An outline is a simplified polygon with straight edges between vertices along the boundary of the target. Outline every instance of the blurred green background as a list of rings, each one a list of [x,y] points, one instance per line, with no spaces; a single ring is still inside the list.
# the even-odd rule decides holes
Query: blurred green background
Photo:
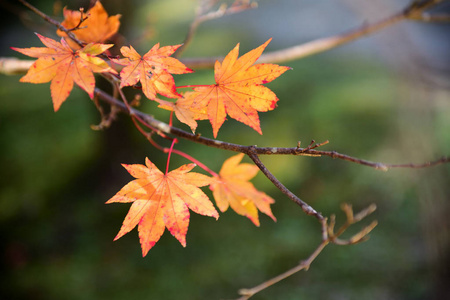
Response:
[[[153,148],[136,130],[127,116],[123,115],[106,131],[92,131],[89,126],[100,121],[98,111],[85,93],[76,88],[57,113],[53,113],[48,84],[36,85],[19,83],[20,76],[0,76],[0,215],[2,279],[0,283],[0,299],[236,299],[238,289],[256,285],[294,266],[312,252],[320,242],[320,225],[273,187],[261,173],[252,182],[276,200],[272,208],[278,222],[262,215],[260,228],[231,211],[221,214],[219,221],[192,213],[185,249],[167,231],[146,257],[142,258],[136,230],[113,242],[129,207],[125,204],[104,205],[122,186],[132,179],[119,163],[143,163],[147,156],[161,168],[165,166],[166,155]],[[313,139],[319,142],[331,140],[322,150],[333,150],[361,158],[388,163],[424,162],[450,154],[450,113],[448,43],[449,26],[409,22],[395,26],[375,35],[325,53],[284,64],[294,68],[268,85],[280,99],[277,110],[260,114],[263,136],[233,120],[228,120],[220,130],[218,139],[248,145],[294,147],[300,140],[305,146]],[[358,211],[373,202],[379,207],[375,214],[350,230],[349,235],[376,218],[379,223],[368,242],[352,246],[328,246],[307,273],[301,272],[256,295],[253,299],[443,299],[448,296],[450,251],[449,232],[450,166],[442,166],[426,169],[395,169],[387,172],[328,158],[262,156],[267,167],[292,191],[325,215],[337,214],[338,224],[344,220],[339,204],[348,202]],[[183,57],[194,57],[224,55],[240,41],[242,54],[272,38],[268,51],[339,33],[368,21],[375,21],[402,8],[408,1],[380,1],[376,4],[353,1],[267,1],[259,1],[259,8],[202,24]],[[181,43],[194,16],[197,0],[141,1],[116,1],[103,1],[109,14],[122,14],[119,42],[131,44],[143,54],[157,41],[164,45]],[[33,31],[55,38],[54,29],[14,1],[0,1],[2,9],[0,55],[24,58],[8,48],[42,46]],[[223,161],[233,153],[181,141],[177,148],[199,159],[218,172]],[[212,70],[201,70],[194,74],[176,76],[176,84],[209,83],[213,80]],[[169,114],[143,98],[142,110],[167,122]],[[33,1],[39,8],[51,15],[55,8],[58,19],[62,14],[52,1]],[[203,120],[197,130],[204,136],[213,137],[209,122]],[[58,1],[72,9],[88,5],[89,1]],[[188,162],[175,154],[171,161],[172,169]],[[106,90],[109,86],[98,79],[98,84]],[[130,97],[138,91],[127,89]],[[174,123],[187,131],[187,125]]]

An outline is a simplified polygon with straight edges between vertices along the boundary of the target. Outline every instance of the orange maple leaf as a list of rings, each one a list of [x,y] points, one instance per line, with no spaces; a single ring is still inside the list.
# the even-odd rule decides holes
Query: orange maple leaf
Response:
[[[249,126],[262,135],[258,113],[273,110],[276,106],[278,99],[274,93],[268,88],[262,85],[273,80],[290,68],[273,64],[260,64],[252,65],[259,57],[271,39],[270,39],[262,45],[238,58],[239,50],[239,44],[226,56],[222,63],[216,61],[215,66],[215,78],[216,84],[203,87],[194,87],[196,93],[193,107],[198,108],[207,107],[208,117],[212,125],[214,136],[216,138],[219,129],[225,121],[227,114],[231,117]]]
[[[199,187],[209,185],[212,177],[193,172],[189,173],[196,164],[183,165],[179,168],[168,173],[164,174],[146,157],[146,166],[138,164],[132,165],[122,164],[132,176],[136,178],[125,186],[106,203],[121,202],[133,202],[120,230],[114,240],[118,239],[138,225],[138,229],[143,256],[145,256],[161,237],[166,227],[177,240],[185,247],[186,243],[186,238],[189,222],[189,209],[199,214],[218,218],[218,213],[206,195]]]
[[[61,38],[61,43],[41,35],[37,34],[42,43],[48,47],[16,48],[12,47],[12,49],[28,56],[38,58],[30,68],[25,76],[20,79],[21,82],[39,83],[43,83],[51,81],[50,89],[54,107],[54,112],[58,110],[63,102],[67,99],[73,87],[74,82],[89,94],[92,100],[95,87],[95,80],[93,72],[101,73],[106,72],[117,73],[115,70],[111,69],[107,63],[101,59],[95,56],[102,53],[114,45],[96,44],[89,44],[77,51],[73,51],[65,41]]]
[[[192,106],[194,93],[192,92],[185,92],[182,98],[177,99],[176,103],[159,99],[155,99],[160,105],[157,107],[164,109],[175,112],[175,115],[179,121],[186,124],[191,128],[192,132],[196,132],[197,124],[196,120],[200,120],[209,119],[205,107],[201,110],[194,109]]]
[[[157,93],[170,98],[178,98],[182,96],[177,93],[174,80],[171,74],[181,74],[194,72],[188,68],[176,58],[170,57],[181,45],[169,46],[160,47],[159,43],[151,48],[143,57],[132,47],[122,46],[121,53],[127,58],[112,60],[115,62],[125,66],[120,73],[121,77],[121,83],[120,87],[135,85],[140,80],[143,92],[147,98],[154,100]]]
[[[223,212],[227,210],[229,206],[238,214],[248,217],[256,226],[260,226],[258,215],[258,209],[265,214],[269,216],[275,221],[277,220],[272,213],[270,205],[274,203],[274,199],[262,192],[257,190],[249,180],[255,176],[259,170],[257,166],[246,163],[240,163],[245,154],[241,153],[227,159],[224,163],[219,173],[219,176],[215,176],[213,181],[210,185],[214,198],[219,209]]]
[[[65,20],[61,23],[66,29],[70,29],[77,28],[71,32],[80,40],[86,43],[102,43],[110,39],[118,31],[120,24],[119,18],[122,16],[120,14],[108,17],[107,13],[103,7],[100,1],[97,1],[94,6],[89,9],[86,13],[81,13],[80,11],[70,10],[65,7],[63,13]],[[57,30],[58,35],[65,38],[68,44],[74,49],[78,49],[81,47],[69,38],[67,38],[67,34],[61,30]],[[83,17],[85,20],[80,23]],[[75,27],[79,26],[79,28]]]

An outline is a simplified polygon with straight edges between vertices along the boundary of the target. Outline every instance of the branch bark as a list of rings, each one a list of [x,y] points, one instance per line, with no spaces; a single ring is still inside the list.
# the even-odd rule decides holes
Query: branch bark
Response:
[[[437,160],[418,164],[409,163],[405,164],[389,164],[378,162],[374,162],[354,157],[334,151],[325,151],[313,149],[310,147],[302,148],[297,146],[288,148],[282,147],[257,147],[253,145],[247,146],[203,137],[199,134],[193,134],[167,124],[154,118],[153,117],[138,110],[132,108],[131,113],[137,115],[151,126],[164,133],[174,135],[178,137],[211,147],[248,154],[253,153],[256,155],[285,155],[308,156],[316,157],[325,156],[371,167],[375,169],[386,171],[392,168],[423,168],[433,166],[450,162],[450,157],[443,157]],[[112,105],[118,106],[123,112],[128,113],[127,106],[100,89],[96,88],[95,93],[104,101]]]
[[[342,34],[335,35],[330,37],[318,39],[312,41],[276,51],[266,53],[261,55],[257,62],[264,63],[280,63],[299,59],[327,51],[365,36],[367,36],[405,20],[421,20],[432,21],[435,19],[422,13],[427,9],[440,3],[443,0],[426,0],[419,3],[413,2],[403,10],[372,24],[366,24]],[[189,67],[194,69],[209,68],[213,68],[216,60],[222,61],[223,57],[205,57],[201,58],[187,58],[180,60]],[[449,16],[440,16],[435,21],[446,21]]]

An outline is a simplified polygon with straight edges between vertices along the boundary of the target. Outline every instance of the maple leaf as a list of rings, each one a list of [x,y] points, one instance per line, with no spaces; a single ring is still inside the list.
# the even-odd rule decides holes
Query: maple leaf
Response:
[[[259,169],[257,166],[246,163],[240,163],[245,154],[241,153],[227,159],[224,163],[220,171],[218,176],[215,176],[213,181],[210,185],[214,198],[219,209],[223,212],[227,210],[229,206],[238,214],[248,217],[256,226],[260,226],[258,215],[258,209],[265,214],[269,216],[275,221],[277,220],[272,213],[270,205],[274,203],[274,199],[262,192],[257,190],[249,180],[253,178],[257,173]]]
[[[177,93],[174,80],[171,74],[181,74],[194,72],[175,58],[169,57],[182,45],[166,46],[160,48],[159,42],[151,48],[143,57],[132,47],[123,46],[120,50],[125,58],[112,60],[115,62],[125,66],[120,73],[121,79],[121,83],[120,87],[135,85],[140,80],[143,92],[147,98],[155,100],[157,93],[170,98],[178,98],[182,96]]]
[[[108,17],[107,13],[103,7],[100,1],[97,1],[94,6],[90,8],[87,12],[83,14],[79,11],[70,10],[65,7],[63,13],[65,19],[61,24],[67,29],[77,28],[71,32],[80,40],[87,43],[102,43],[110,39],[118,31],[120,24],[119,18],[122,16],[120,14]],[[66,42],[74,49],[78,49],[81,47],[69,38],[67,38],[67,34],[63,31],[57,30],[58,35],[65,38]],[[80,23],[81,18],[86,18],[85,20]]]
[[[89,94],[92,100],[95,87],[95,80],[93,72],[101,73],[106,72],[117,73],[115,70],[111,69],[107,63],[101,59],[95,56],[102,53],[114,45],[96,44],[89,44],[77,51],[73,51],[65,41],[61,38],[61,43],[41,35],[37,34],[42,43],[48,47],[16,48],[10,48],[28,56],[38,58],[29,69],[26,75],[19,80],[22,82],[39,83],[43,83],[51,81],[50,89],[54,107],[54,112],[58,110],[63,102],[67,99],[73,87],[74,82]]]
[[[143,256],[152,248],[162,235],[166,227],[177,240],[185,247],[186,243],[186,238],[189,222],[189,209],[199,214],[218,218],[218,213],[206,195],[199,187],[209,185],[212,178],[199,173],[189,172],[196,164],[183,165],[179,168],[168,173],[164,174],[146,157],[146,166],[138,164],[132,165],[122,164],[132,176],[136,178],[125,186],[106,203],[120,202],[124,203],[133,202],[120,230],[114,240],[118,239],[138,225],[138,229]]]
[[[276,106],[278,99],[274,93],[268,88],[262,85],[273,80],[290,68],[273,64],[259,64],[253,65],[259,57],[271,39],[260,46],[243,55],[238,60],[239,48],[239,44],[225,57],[222,63],[216,61],[215,66],[215,78],[216,84],[202,87],[194,87],[196,93],[193,105],[196,108],[207,107],[208,117],[212,125],[214,137],[216,137],[219,129],[225,121],[227,114],[231,117],[249,126],[262,135],[258,113],[273,110]]]
[[[203,110],[198,110],[192,107],[194,92],[185,92],[182,98],[177,99],[175,103],[159,99],[155,100],[160,104],[158,107],[164,109],[175,112],[175,115],[179,121],[186,124],[191,128],[193,133],[197,127],[197,123],[196,120],[201,120],[208,119],[206,108],[201,109]]]

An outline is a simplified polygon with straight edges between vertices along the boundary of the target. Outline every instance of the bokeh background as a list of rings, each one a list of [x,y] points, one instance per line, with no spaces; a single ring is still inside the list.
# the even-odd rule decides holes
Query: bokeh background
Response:
[[[147,156],[161,168],[165,166],[166,155],[153,148],[136,130],[127,116],[123,115],[106,131],[92,131],[89,126],[100,121],[99,114],[85,93],[75,88],[58,113],[53,113],[48,84],[38,85],[19,83],[20,76],[0,75],[0,165],[1,299],[236,299],[238,289],[253,286],[286,270],[308,256],[320,242],[320,226],[314,218],[307,216],[260,174],[253,181],[256,186],[276,199],[273,209],[277,223],[263,214],[260,228],[231,211],[222,213],[218,221],[192,213],[185,249],[167,231],[146,257],[142,258],[136,230],[113,242],[130,205],[124,204],[104,205],[131,178],[119,163],[142,163]],[[361,158],[388,163],[424,162],[450,154],[449,24],[403,22],[375,34],[327,52],[284,64],[294,67],[268,86],[281,98],[277,110],[261,114],[262,136],[240,123],[229,119],[220,130],[218,139],[248,145],[293,147],[301,140],[305,146],[312,140],[330,142],[322,150],[334,150]],[[344,201],[359,210],[374,202],[379,209],[350,234],[376,218],[379,223],[368,242],[352,246],[328,246],[307,272],[301,272],[258,294],[254,299],[440,299],[449,298],[450,240],[449,229],[450,169],[448,165],[419,170],[396,169],[385,172],[329,158],[263,156],[268,167],[286,186],[325,215],[337,214],[338,223],[345,219],[339,208]],[[410,1],[304,0],[260,0],[258,8],[202,24],[183,57],[223,56],[240,41],[242,54],[273,37],[267,52],[344,32],[368,22],[373,22],[401,10]],[[109,14],[122,14],[119,42],[132,45],[144,54],[156,41],[164,45],[182,43],[199,2],[193,0],[129,1],[110,0],[103,3]],[[8,48],[41,46],[33,31],[56,38],[54,29],[14,1],[1,0],[0,56],[26,58]],[[196,157],[216,171],[232,153],[181,141],[177,148]],[[61,21],[61,6],[73,9],[90,5],[87,1],[30,1]],[[178,85],[213,82],[212,70],[200,70],[194,74],[175,77]],[[167,122],[169,114],[143,98],[142,110]],[[212,137],[210,125],[204,120],[197,129],[203,136]],[[170,163],[173,168],[186,163],[186,159],[173,155]],[[449,6],[444,3],[436,12],[449,12]],[[106,90],[109,86],[100,80],[99,85]],[[130,97],[138,91],[126,90]],[[175,123],[187,131],[185,124]]]

